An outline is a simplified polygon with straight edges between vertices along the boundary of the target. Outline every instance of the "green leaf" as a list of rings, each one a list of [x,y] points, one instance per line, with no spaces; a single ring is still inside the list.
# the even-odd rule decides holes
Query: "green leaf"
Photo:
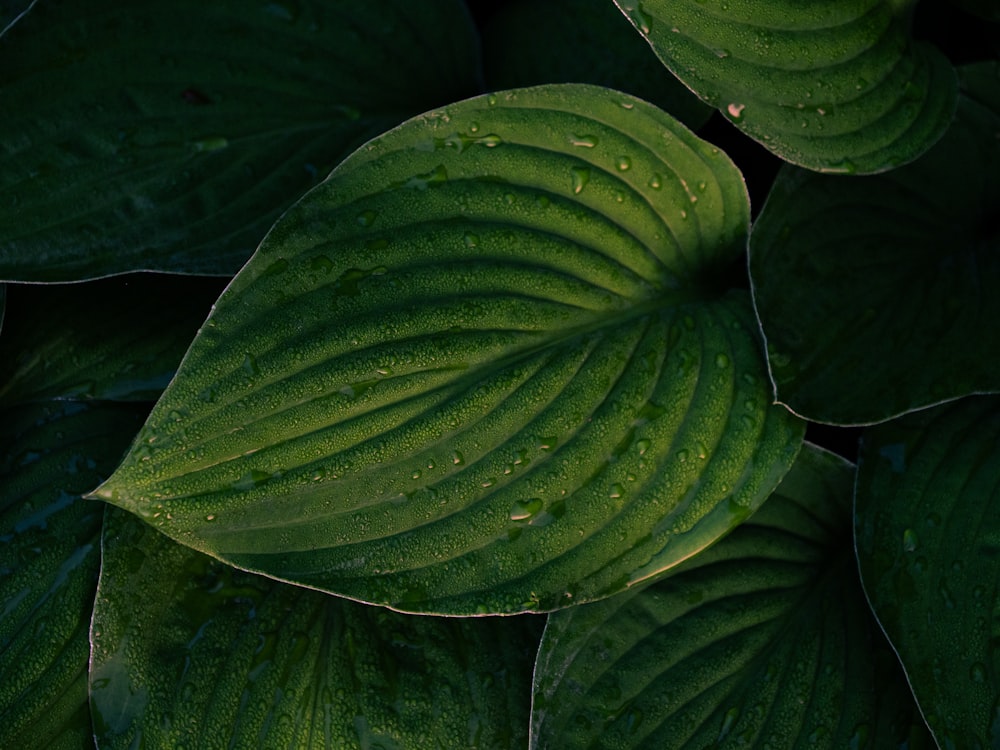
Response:
[[[54,398],[87,400],[154,401],[171,379],[185,351],[224,285],[218,279],[156,275],[133,275],[71,285],[12,285],[6,321],[0,340],[0,401],[11,403]]]
[[[867,178],[826,177],[787,167],[780,173],[754,229],[749,256],[755,302],[768,345],[769,363],[778,399],[808,419],[839,424],[873,423],[918,408],[973,393],[1000,389],[996,363],[1000,357],[1000,337],[988,334],[1000,319],[1000,297],[990,290],[1000,289],[1000,227],[995,216],[1000,200],[1000,82],[996,63],[962,69],[965,91],[955,124],[943,140],[917,162],[888,174]]]
[[[513,0],[501,4],[490,18],[483,32],[483,56],[487,86],[491,89],[507,89],[549,83],[575,82],[596,84],[631,93],[664,109],[693,130],[707,122],[712,110],[675,78],[664,75],[662,65],[648,47],[637,43],[631,26],[608,0]]]
[[[780,486],[757,513],[727,537],[653,585],[549,616],[535,671],[531,748],[659,748],[663,749],[746,748],[872,749],[932,747],[898,664],[866,606],[856,572],[850,541],[850,500],[854,467],[834,455],[807,444]]]
[[[1000,745],[1000,660],[997,645],[1000,640],[1000,594],[1000,524],[995,511],[1000,498],[1000,397],[977,397],[918,412],[868,430],[862,440],[856,498],[856,537],[863,584],[877,616],[899,655],[919,705],[941,748],[992,748]]]
[[[92,744],[90,714],[87,706],[88,630],[100,563],[99,538],[104,506],[81,499],[81,494],[109,472],[141,424],[145,409],[129,405],[95,405],[60,401],[5,409],[0,415],[0,748],[52,747],[73,750]]]
[[[755,320],[744,293],[722,294],[718,273],[743,255],[749,210],[743,181],[730,160],[661,111],[622,93],[571,84],[488,95],[414,119],[358,151],[275,225],[257,254],[223,294],[125,462],[94,495],[133,511],[175,539],[246,569],[398,609],[465,614],[546,610],[608,595],[637,579],[653,576],[710,544],[753,511],[787,471],[801,442],[802,424],[770,403]]]
[[[125,513],[110,510],[104,536],[104,560],[93,626],[92,702],[98,743],[107,748],[153,747],[426,748],[512,748],[524,745],[528,723],[530,673],[542,622],[534,617],[457,619],[407,616],[329,596],[238,571],[173,542]]]
[[[358,145],[416,112],[476,92],[478,56],[473,30],[462,0],[389,0],[380,3],[279,0],[251,4],[229,0],[157,0],[126,4],[99,1],[41,3],[0,39],[0,263],[0,278],[37,281],[78,280],[140,269],[223,275],[236,273],[279,214]]]
[[[833,3],[804,3],[797,0],[761,0],[734,4],[726,0],[614,0],[672,73],[743,131],[784,160],[816,171],[869,174],[893,168],[922,154],[945,132],[954,110],[956,93],[954,72],[946,58],[932,46],[909,39],[907,0],[843,0]]]

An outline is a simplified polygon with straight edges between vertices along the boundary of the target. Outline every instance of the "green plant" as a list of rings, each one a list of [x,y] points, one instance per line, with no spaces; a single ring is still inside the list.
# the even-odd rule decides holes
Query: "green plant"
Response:
[[[1000,83],[995,10],[971,0],[961,10],[893,1],[690,0],[509,2],[492,9],[471,1],[146,3],[140,6],[0,1],[0,323],[0,745],[15,747],[636,747],[983,748],[1000,746],[998,535],[1000,404],[997,400],[1000,166]],[[966,32],[977,23],[982,35],[956,53],[949,24]]]

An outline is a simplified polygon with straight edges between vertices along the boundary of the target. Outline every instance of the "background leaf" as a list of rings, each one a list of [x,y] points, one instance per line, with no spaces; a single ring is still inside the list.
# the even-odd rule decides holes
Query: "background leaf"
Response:
[[[158,0],[125,6],[106,0],[84,3],[54,0],[40,4],[0,39],[0,236],[0,278],[39,281],[75,280],[140,269],[226,275],[236,273],[278,215],[360,143],[415,113],[476,92],[479,60],[473,30],[462,0],[393,0],[379,3],[278,0],[258,3]]]
[[[536,665],[531,748],[660,748],[667,750],[714,748],[925,748],[933,747],[893,655],[864,603],[850,544],[849,502],[854,468],[840,458],[807,444],[780,486],[757,513],[723,540],[686,563],[659,582],[594,604],[550,614]]]
[[[509,89],[540,84],[574,82],[595,84],[630,93],[657,105],[694,130],[704,123],[713,111],[673,76],[665,75],[661,64],[648,47],[637,43],[631,26],[608,0],[547,0],[543,4],[532,0],[514,0],[490,6],[490,14],[483,24],[483,53],[486,82],[489,89]]]
[[[244,568],[402,610],[469,614],[549,609],[608,595],[634,579],[653,576],[711,543],[754,510],[787,470],[801,441],[802,425],[769,403],[755,321],[744,294],[721,295],[719,272],[741,259],[749,212],[742,180],[730,161],[658,109],[624,94],[586,86],[560,86],[489,95],[418,118],[362,148],[276,225],[256,256],[225,292],[124,464],[95,495],[135,512],[177,540]]]
[[[97,741],[106,748],[250,746],[312,748],[511,748],[524,745],[527,726],[530,671],[542,623],[536,618],[434,618],[406,616],[243,573],[175,543],[125,513],[110,510],[104,536],[104,561],[93,627],[94,655],[91,684]]]
[[[100,563],[99,538],[104,508],[80,496],[110,471],[141,423],[147,409],[135,405],[53,402],[8,408],[0,412],[0,748],[52,747],[73,750],[92,745],[90,714],[87,705],[87,672],[90,648],[88,630]]]
[[[90,400],[155,401],[171,378],[187,348],[224,285],[220,279],[158,275],[127,275],[84,284],[64,285],[11,285],[8,320],[0,338],[0,402],[21,402],[54,398]]]
[[[1000,205],[1000,69],[995,62],[962,67],[963,94],[956,122],[942,141],[917,162],[885,175],[866,178],[827,177],[789,168],[783,169],[754,228],[749,250],[755,303],[768,344],[769,364],[779,400],[808,419],[841,424],[871,423],[949,399],[998,388],[1000,297],[1000,231],[995,207]]]
[[[671,72],[747,134],[786,161],[814,170],[847,173],[872,173],[894,168],[919,156],[940,137],[948,126],[955,104],[955,78],[948,60],[932,46],[908,39],[908,3],[895,0],[847,0],[822,5],[785,0],[733,4],[725,0],[615,0]]]
[[[923,713],[941,748],[990,748],[1000,744],[1000,661],[996,647],[1000,634],[998,582],[1000,578],[1000,527],[995,512],[1000,493],[1000,398],[981,396],[918,412],[868,430],[863,438],[856,495],[856,539],[863,583],[879,620],[898,653]]]

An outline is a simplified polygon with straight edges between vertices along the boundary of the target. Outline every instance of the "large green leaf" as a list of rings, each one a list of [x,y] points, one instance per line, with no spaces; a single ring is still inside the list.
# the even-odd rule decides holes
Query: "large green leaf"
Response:
[[[523,746],[527,735],[531,669],[542,624],[538,618],[436,618],[409,616],[352,602],[236,570],[175,543],[127,514],[110,509],[104,535],[104,558],[93,624],[92,702],[97,740],[101,748],[253,747],[272,748],[495,748],[499,750]]]
[[[0,748],[48,747],[74,750],[92,744],[90,715],[87,705],[88,630],[100,563],[99,538],[104,506],[81,499],[81,494],[109,472],[141,424],[145,409],[130,405],[92,405],[64,401],[10,408],[0,412]]]
[[[919,156],[944,133],[955,106],[955,76],[947,59],[933,47],[909,40],[908,9],[913,0],[843,0],[821,3],[792,0],[758,0],[749,3],[726,0],[614,0],[669,69],[703,99],[726,115],[737,127],[785,160],[813,170],[847,173],[872,173],[890,169]]]
[[[1000,397],[975,397],[916,413],[868,430],[863,438],[856,495],[856,536],[862,579],[877,616],[900,657],[917,700],[941,748],[972,750],[1000,747],[1000,522],[995,510],[1000,499]]]
[[[472,27],[462,0],[386,0],[382,2],[285,0],[248,4],[234,0],[152,0],[125,4],[108,0],[51,0],[39,4],[0,40],[0,278],[44,281],[77,279],[145,269],[229,275],[237,271],[281,212],[363,141],[419,111],[477,92],[478,54]]]
[[[0,402],[57,399],[153,401],[160,395],[222,288],[221,279],[156,275],[129,275],[74,285],[12,285],[5,326],[0,334]]]
[[[932,746],[899,666],[866,605],[857,576],[850,540],[850,501],[854,467],[834,455],[807,445],[782,483],[761,509],[729,536],[655,584],[589,605],[550,615],[535,670],[531,748],[646,748],[700,750],[704,748],[841,749],[928,748]]]
[[[512,0],[501,4],[490,17],[483,31],[483,58],[487,86],[491,89],[505,89],[549,83],[590,83],[628,92],[659,106],[693,129],[703,126],[713,111],[675,78],[664,74],[660,62],[647,46],[636,42],[635,35],[629,23],[609,0]]]
[[[636,579],[652,576],[706,547],[753,511],[787,471],[801,440],[802,424],[770,402],[756,323],[744,293],[723,294],[716,273],[742,257],[749,211],[742,177],[728,159],[661,111],[627,95],[595,87],[567,85],[491,94],[413,120],[358,151],[273,227],[257,254],[223,294],[123,465],[94,495],[129,509],[184,543],[250,570],[405,610],[462,613],[544,610],[609,595]]]
[[[957,120],[944,139],[917,162],[885,175],[865,178],[825,177],[786,166],[779,175],[751,237],[750,262],[755,302],[768,345],[769,363],[779,400],[809,419],[840,424],[870,423],[948,399],[1000,388],[996,364],[1000,359],[1000,294],[1000,230],[996,210],[1000,201],[1000,67],[991,62],[962,68],[963,92]]]

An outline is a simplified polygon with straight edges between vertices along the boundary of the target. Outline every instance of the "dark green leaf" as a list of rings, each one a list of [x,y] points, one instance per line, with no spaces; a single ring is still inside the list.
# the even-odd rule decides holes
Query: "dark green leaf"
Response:
[[[146,410],[129,405],[96,405],[61,401],[11,408],[0,413],[0,748],[46,747],[73,750],[92,744],[90,715],[87,705],[88,630],[100,563],[99,540],[104,505],[81,499],[81,494],[109,472],[140,425]]]
[[[781,172],[753,231],[750,260],[755,302],[768,344],[769,362],[778,398],[796,412],[813,420],[843,424],[872,423],[921,407],[973,393],[1000,389],[997,363],[1000,359],[1000,224],[997,219],[1000,194],[1000,68],[992,63],[962,68],[963,94],[956,122],[943,140],[917,162],[888,174],[866,178],[827,177],[788,167]]]
[[[104,558],[93,627],[92,703],[98,742],[106,748],[248,747],[275,748],[514,748],[524,745],[527,733],[530,674],[542,622],[536,618],[436,618],[408,616],[351,602],[238,571],[173,542],[125,513],[110,511],[104,537]]]
[[[664,109],[693,129],[705,123],[713,111],[675,78],[665,73],[659,61],[647,46],[637,43],[631,26],[614,5],[606,0],[514,0],[501,4],[492,16],[483,33],[483,54],[487,86],[493,89],[508,89],[539,84],[572,82],[597,84],[636,95]]]
[[[38,5],[0,40],[0,278],[43,281],[84,279],[132,270],[162,270],[225,275],[235,274],[279,214],[359,144],[414,113],[476,92],[478,55],[472,29],[462,0],[386,0],[377,3],[280,0],[250,4],[229,0],[147,0],[141,3],[48,1]]]
[[[878,618],[899,655],[923,713],[941,748],[983,750],[1000,746],[1000,587],[1000,524],[996,511],[1000,498],[1000,397],[975,397],[909,415],[866,431],[862,443],[856,497],[856,539],[864,586]]]
[[[778,489],[756,514],[715,546],[689,561],[658,583],[593,604],[556,613],[549,618],[536,665],[531,748],[656,748],[667,750],[718,748],[886,749],[932,747],[900,668],[866,606],[857,576],[850,541],[850,499],[854,467],[837,457],[807,444]]]
[[[123,465],[96,494],[140,515],[177,540],[247,569],[399,609],[467,614],[550,609],[611,594],[635,579],[656,575],[711,543],[752,512],[780,480],[798,450],[803,425],[770,403],[755,320],[744,294],[722,294],[716,272],[741,258],[749,210],[741,175],[727,158],[658,109],[624,94],[587,86],[554,86],[490,95],[415,119],[358,151],[276,224],[256,255],[225,292]]]
[[[223,287],[222,280],[158,275],[133,275],[73,285],[12,285],[5,326],[0,337],[0,400],[7,403],[49,399],[156,400],[173,375],[183,355]]]
[[[726,115],[737,127],[785,160],[813,170],[847,173],[870,173],[888,170],[917,157],[931,146],[947,128],[955,105],[955,76],[947,59],[933,47],[908,39],[908,0],[841,0],[823,3],[779,0],[733,3],[728,0],[615,0],[668,68],[703,99]]]

